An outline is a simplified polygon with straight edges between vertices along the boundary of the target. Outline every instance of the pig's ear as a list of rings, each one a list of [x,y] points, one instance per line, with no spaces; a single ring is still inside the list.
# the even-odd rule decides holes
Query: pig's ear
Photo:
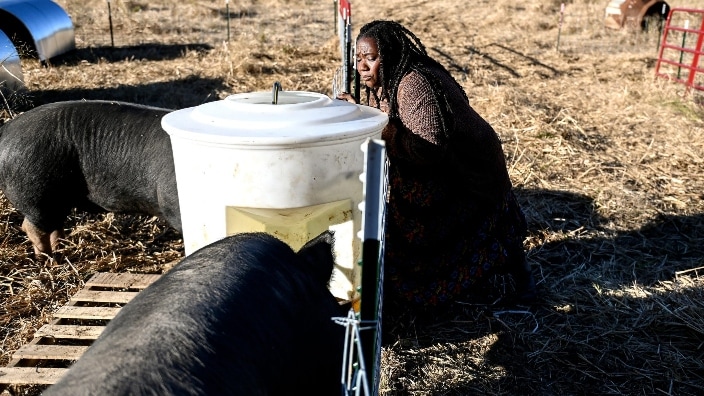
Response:
[[[331,277],[335,261],[333,248],[334,244],[334,233],[328,230],[309,241],[299,250],[297,254],[301,259],[306,267],[307,271],[311,273],[319,283],[327,285]]]

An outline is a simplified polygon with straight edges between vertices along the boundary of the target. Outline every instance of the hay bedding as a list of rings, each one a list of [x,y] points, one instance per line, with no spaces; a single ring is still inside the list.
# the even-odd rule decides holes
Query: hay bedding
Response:
[[[529,221],[530,232],[525,244],[542,294],[534,306],[459,304],[450,315],[429,326],[413,320],[395,327],[395,337],[383,350],[381,395],[646,394],[696,395],[704,393],[704,203],[704,141],[700,93],[687,93],[681,85],[654,78],[657,35],[606,31],[601,27],[605,3],[576,0],[567,4],[563,25],[559,28],[559,1],[519,3],[504,0],[472,2],[453,0],[415,2],[391,0],[385,2],[353,1],[355,31],[365,22],[378,17],[399,19],[419,35],[431,53],[449,67],[466,90],[474,107],[493,125],[502,138],[512,178]],[[223,1],[113,1],[115,47],[111,49],[106,4],[97,0],[58,0],[75,21],[78,51],[43,68],[36,60],[24,59],[22,67],[29,91],[14,111],[22,111],[21,104],[32,105],[68,99],[116,99],[174,108],[193,106],[234,93],[269,89],[276,80],[286,89],[330,93],[332,76],[340,61],[334,31],[332,2],[254,0],[230,3],[231,39],[228,43]],[[73,214],[66,225],[71,229],[55,260],[35,260],[20,229],[21,217],[3,197],[0,201],[0,364],[6,364],[14,350],[31,339],[34,332],[96,271],[160,273],[183,254],[182,240],[159,220],[134,216]],[[672,1],[672,7],[704,8],[703,1]],[[13,387],[12,394],[38,394],[40,387]],[[559,30],[560,50],[555,49]]]

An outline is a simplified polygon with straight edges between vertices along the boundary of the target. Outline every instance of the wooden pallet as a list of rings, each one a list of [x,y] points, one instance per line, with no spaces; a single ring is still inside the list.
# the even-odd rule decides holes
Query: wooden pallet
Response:
[[[0,385],[49,385],[55,383],[67,370],[72,361],[78,360],[102,331],[109,320],[113,318],[121,308],[142,290],[161,276],[153,274],[97,273],[89,279],[84,287],[71,298],[68,303],[55,312],[51,321],[36,332],[32,341],[16,350],[7,366],[0,368]]]

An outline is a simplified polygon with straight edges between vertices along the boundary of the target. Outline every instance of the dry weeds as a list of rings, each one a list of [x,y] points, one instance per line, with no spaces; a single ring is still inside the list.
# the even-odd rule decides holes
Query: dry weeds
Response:
[[[611,31],[603,29],[604,1],[576,0],[567,4],[563,24],[559,23],[560,1],[517,2],[505,0],[352,1],[354,28],[374,18],[396,18],[417,33],[432,54],[450,68],[466,90],[474,107],[493,125],[502,138],[512,178],[529,221],[530,234],[525,244],[542,294],[533,307],[460,305],[452,317],[428,328],[410,324],[399,331],[397,341],[384,347],[381,395],[511,395],[644,394],[695,395],[704,393],[704,139],[700,93],[686,91],[684,86],[655,76],[658,32]],[[112,1],[115,48],[111,46],[106,3],[96,0],[57,0],[74,19],[78,51],[44,66],[32,58],[21,61],[29,93],[15,108],[68,99],[116,99],[174,108],[193,106],[235,93],[270,89],[279,80],[286,89],[331,93],[332,76],[339,60],[332,1],[251,0],[230,2],[230,41],[224,1]],[[71,229],[57,260],[35,260],[20,229],[21,217],[3,198],[0,205],[0,339],[0,363],[6,364],[13,351],[31,339],[34,332],[96,271],[158,272],[182,255],[182,240],[159,221],[143,217],[75,214],[66,225]],[[670,6],[704,9],[703,0],[672,0]],[[40,388],[16,388],[15,394],[36,394]]]

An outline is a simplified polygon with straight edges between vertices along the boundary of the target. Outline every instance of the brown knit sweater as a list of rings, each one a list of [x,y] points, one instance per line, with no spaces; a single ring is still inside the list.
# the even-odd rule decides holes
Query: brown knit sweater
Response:
[[[455,119],[450,121],[455,125],[446,135],[441,132],[439,105],[432,94],[430,85],[426,79],[417,72],[411,72],[402,79],[398,91],[398,105],[400,120],[392,120],[383,133],[389,154],[393,161],[433,177],[442,179],[454,190],[453,185],[465,192],[470,199],[476,199],[489,204],[496,201],[511,189],[511,185],[500,140],[494,130],[469,104],[459,87],[444,73],[437,70],[436,75],[440,78],[451,104]],[[388,108],[388,104],[382,103],[379,107],[383,110]],[[376,106],[373,97],[370,104]]]

